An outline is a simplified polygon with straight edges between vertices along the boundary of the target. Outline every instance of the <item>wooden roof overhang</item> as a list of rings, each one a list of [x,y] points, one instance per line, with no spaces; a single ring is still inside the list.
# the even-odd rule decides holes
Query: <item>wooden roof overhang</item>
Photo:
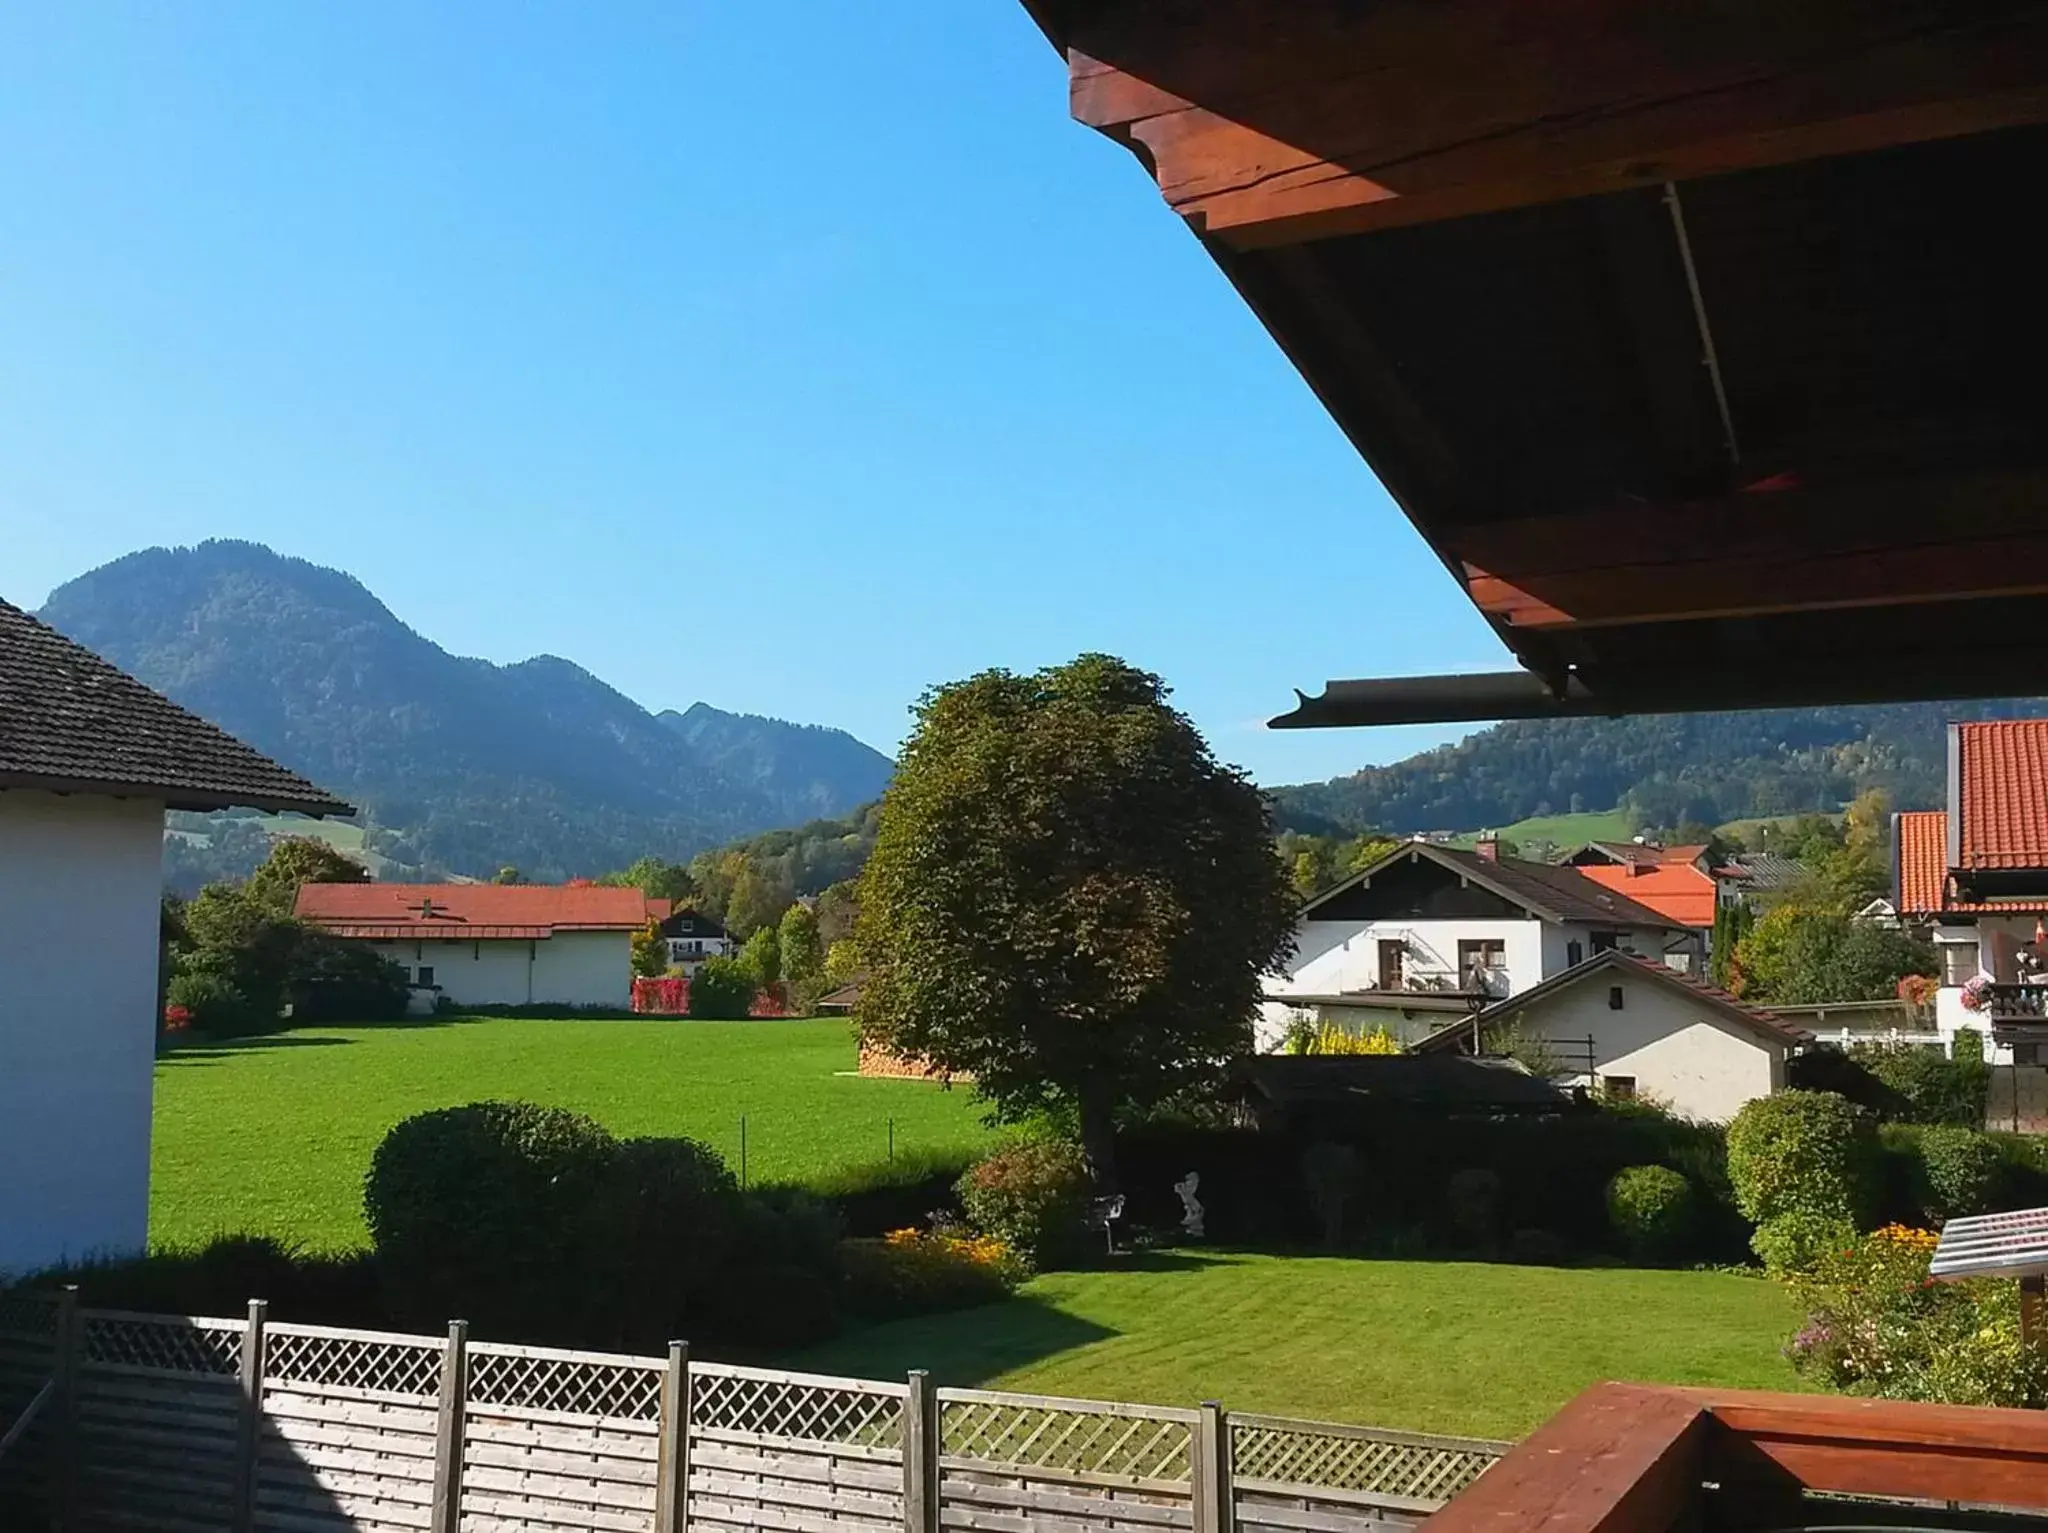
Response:
[[[2048,152],[2048,4],[1734,0],[1546,5],[1496,0],[1025,0],[1068,61],[1073,115],[1131,148],[1524,669],[1497,675],[1336,683],[1274,723],[1288,727],[2034,693],[2048,671],[2048,325],[2030,209]],[[1372,599],[1370,546],[1355,566],[1359,600]]]

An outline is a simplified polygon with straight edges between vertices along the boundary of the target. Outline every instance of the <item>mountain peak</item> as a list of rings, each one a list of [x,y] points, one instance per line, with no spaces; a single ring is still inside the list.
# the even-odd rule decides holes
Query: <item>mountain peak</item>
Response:
[[[658,718],[571,660],[545,653],[507,667],[453,656],[406,625],[353,576],[249,542],[213,539],[193,547],[145,549],[113,561],[53,591],[40,615],[53,626],[296,770],[367,808],[380,851],[395,861],[484,875],[509,862],[540,878],[601,872],[648,854],[677,859],[740,836],[850,811],[878,794],[891,768],[887,758],[841,732],[697,707]]]

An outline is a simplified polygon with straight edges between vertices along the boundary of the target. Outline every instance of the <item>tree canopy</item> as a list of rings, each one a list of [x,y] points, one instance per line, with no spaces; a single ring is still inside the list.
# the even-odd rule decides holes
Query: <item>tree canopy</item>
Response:
[[[1073,1113],[1097,1182],[1113,1181],[1115,1114],[1156,1104],[1215,1077],[1225,1059],[1248,1048],[1262,978],[1290,949],[1294,896],[1273,844],[1268,803],[1243,773],[1218,763],[1188,718],[1170,706],[1161,679],[1103,654],[1028,675],[994,669],[926,694],[882,807],[876,846],[861,880],[858,947],[868,970],[858,1014],[865,1035],[952,1072],[971,1074],[999,1117],[1013,1121],[1044,1110]]]

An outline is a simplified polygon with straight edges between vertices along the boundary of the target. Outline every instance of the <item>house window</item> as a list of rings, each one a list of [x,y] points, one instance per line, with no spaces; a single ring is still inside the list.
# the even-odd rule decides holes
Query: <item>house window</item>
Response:
[[[1383,991],[1397,991],[1403,988],[1404,978],[1403,974],[1405,943],[1399,940],[1380,940],[1377,945],[1378,977],[1377,988]]]
[[[1590,934],[1591,952],[1597,954],[1615,950],[1619,946],[1621,934],[1613,931],[1595,931]]]
[[[1941,982],[1944,987],[1960,987],[1976,976],[1980,969],[1980,952],[1978,942],[1941,943],[1940,950],[1942,967]]]
[[[1566,948],[1567,967],[1575,967],[1584,961],[1584,945],[1578,938],[1567,941]]]
[[[1637,1087],[1636,1078],[1631,1076],[1609,1075],[1601,1077],[1603,1093],[1608,1100],[1620,1102],[1634,1102],[1637,1097]]]
[[[423,987],[431,987],[434,983],[434,970],[433,966],[421,965],[418,970],[418,986]]]
[[[1609,988],[1608,997],[1608,1005],[1610,1010],[1618,1011],[1624,1008],[1624,992],[1623,987],[1617,985]]]
[[[1457,959],[1460,982],[1473,989],[1486,989],[1489,980],[1506,968],[1504,939],[1462,939],[1457,944]]]

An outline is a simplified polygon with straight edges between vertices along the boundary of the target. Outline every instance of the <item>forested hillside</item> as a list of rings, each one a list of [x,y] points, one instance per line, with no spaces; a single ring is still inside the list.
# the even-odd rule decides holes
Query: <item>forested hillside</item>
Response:
[[[1639,825],[1660,826],[1837,809],[1865,788],[1881,789],[1897,808],[1935,807],[1945,790],[1947,721],[2048,712],[2048,702],[2034,700],[1847,707],[1502,723],[1439,749],[1328,781],[1273,790],[1283,824],[1293,829],[1410,832],[1503,825],[1532,816],[1622,807]]]
[[[402,865],[486,877],[508,862],[536,879],[591,874],[649,852],[679,859],[739,836],[850,811],[877,796],[892,769],[888,758],[843,733],[697,707],[658,717],[567,659],[543,655],[506,667],[450,654],[402,622],[355,578],[248,543],[216,541],[185,549],[152,549],[127,556],[58,588],[40,616],[185,705],[365,809],[374,850]]]

